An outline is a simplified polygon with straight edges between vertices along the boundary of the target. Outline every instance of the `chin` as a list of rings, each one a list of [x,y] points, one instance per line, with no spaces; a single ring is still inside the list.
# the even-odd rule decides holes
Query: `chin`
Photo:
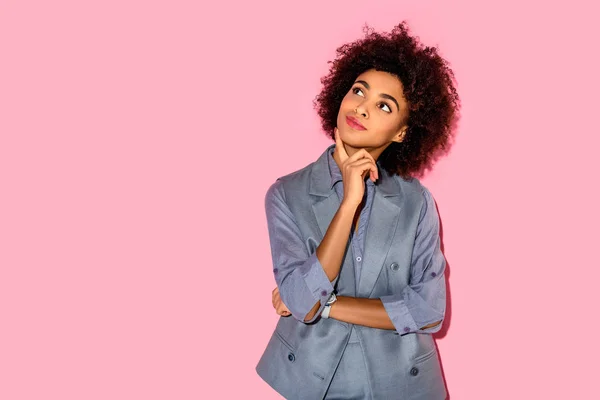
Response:
[[[342,141],[346,144],[355,148],[369,147],[365,137],[359,137],[357,136],[363,134],[367,131],[362,132],[350,130],[350,132],[345,131],[340,129],[340,137]]]

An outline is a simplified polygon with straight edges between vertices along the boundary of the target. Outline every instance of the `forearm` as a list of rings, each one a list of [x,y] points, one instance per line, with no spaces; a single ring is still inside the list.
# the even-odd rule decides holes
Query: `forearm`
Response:
[[[331,305],[329,317],[341,321],[375,328],[392,330],[395,329],[380,299],[360,298],[345,296],[337,296],[337,301]]]
[[[320,244],[316,250],[316,255],[330,281],[332,281],[338,276],[342,263],[357,207],[343,202],[334,216]],[[305,321],[312,319],[320,307],[320,301],[317,301],[311,310],[306,316]]]
[[[344,296],[337,296],[337,301],[332,304],[329,317],[340,321],[369,327],[382,329],[395,330],[394,326],[380,299],[359,298]],[[420,329],[427,329],[438,325],[441,321],[423,327]]]
[[[320,244],[316,250],[317,256],[324,270],[330,281],[333,281],[339,273],[347,245],[352,224],[357,207],[342,202],[338,210],[334,216]]]

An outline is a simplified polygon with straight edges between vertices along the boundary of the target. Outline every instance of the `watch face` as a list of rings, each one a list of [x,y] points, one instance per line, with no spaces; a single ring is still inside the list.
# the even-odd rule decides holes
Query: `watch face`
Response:
[[[332,293],[326,304],[329,305],[336,301],[337,299],[335,293]]]

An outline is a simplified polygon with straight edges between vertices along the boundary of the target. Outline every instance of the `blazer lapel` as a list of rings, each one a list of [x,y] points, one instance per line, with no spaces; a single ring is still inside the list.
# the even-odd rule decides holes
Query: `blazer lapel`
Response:
[[[364,297],[369,297],[373,289],[393,240],[402,207],[403,198],[399,184],[394,177],[390,175],[384,169],[379,168],[380,181],[376,184],[373,202],[365,239],[364,255],[361,276],[355,296]],[[336,145],[330,145],[313,165],[311,172],[309,191],[312,197],[312,207],[320,235],[321,243],[328,228],[340,205],[340,200],[331,185],[331,177],[326,153]],[[354,266],[348,244],[339,278],[346,280],[349,288],[356,288],[355,281]]]
[[[365,240],[365,245],[362,269],[358,289],[358,297],[369,297],[373,289],[393,240],[402,207],[401,203],[402,199],[399,186],[393,176],[388,175],[387,171],[380,168],[380,172],[381,182],[376,185],[372,207],[368,224]]]

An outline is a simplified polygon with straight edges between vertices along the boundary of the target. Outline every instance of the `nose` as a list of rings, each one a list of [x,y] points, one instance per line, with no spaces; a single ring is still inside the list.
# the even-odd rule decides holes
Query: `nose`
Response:
[[[367,109],[363,102],[354,109],[355,113],[361,115],[366,118],[368,117]]]

